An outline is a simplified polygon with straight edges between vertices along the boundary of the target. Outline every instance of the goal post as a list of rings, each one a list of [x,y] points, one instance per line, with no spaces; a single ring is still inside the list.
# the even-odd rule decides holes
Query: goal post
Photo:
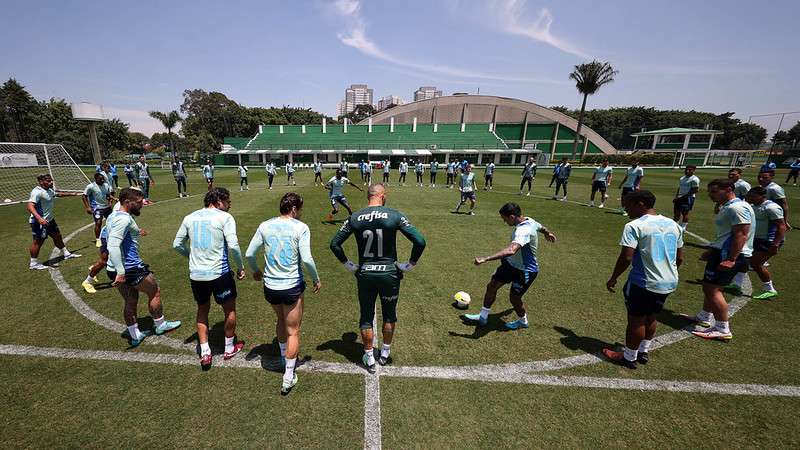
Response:
[[[14,143],[0,142],[0,205],[16,204],[28,200],[30,192],[37,184],[36,176],[46,173],[51,175],[54,181],[54,189],[59,191],[76,192],[82,192],[89,182],[88,178],[61,144],[27,143]]]

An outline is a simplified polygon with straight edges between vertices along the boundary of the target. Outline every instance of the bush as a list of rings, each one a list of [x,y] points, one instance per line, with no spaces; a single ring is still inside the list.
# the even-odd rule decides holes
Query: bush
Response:
[[[631,165],[633,160],[638,159],[642,165],[672,165],[674,157],[673,154],[636,153],[636,154],[605,155],[599,154],[588,154],[583,157],[580,163],[590,165],[596,165],[607,159],[611,165],[619,165],[617,166]]]

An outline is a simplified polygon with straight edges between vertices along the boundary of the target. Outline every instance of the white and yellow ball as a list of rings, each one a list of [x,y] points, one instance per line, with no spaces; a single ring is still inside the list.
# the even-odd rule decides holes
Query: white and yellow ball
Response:
[[[460,309],[467,309],[471,301],[471,297],[468,293],[461,291],[454,294],[453,299],[455,302],[454,306]]]

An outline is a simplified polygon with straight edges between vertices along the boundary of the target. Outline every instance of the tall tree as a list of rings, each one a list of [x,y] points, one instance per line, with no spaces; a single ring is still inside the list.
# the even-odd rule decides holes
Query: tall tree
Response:
[[[170,152],[176,152],[177,150],[174,145],[174,142],[172,138],[172,130],[182,119],[180,115],[177,111],[173,110],[168,113],[164,113],[159,111],[150,111],[149,114],[152,117],[160,121],[165,128],[167,129],[169,137],[170,145]]]
[[[31,130],[32,122],[38,111],[39,104],[16,79],[10,78],[0,88],[0,105],[4,109],[0,116],[4,123],[1,130],[8,141],[26,142],[31,140]]]
[[[619,73],[607,62],[602,62],[594,60],[593,61],[575,66],[573,72],[569,74],[569,78],[575,81],[577,90],[583,95],[583,99],[582,104],[578,118],[578,122],[575,134],[575,139],[573,144],[572,159],[575,159],[580,138],[580,134],[583,123],[583,118],[588,96],[594,94],[604,85],[614,81],[614,76]]]

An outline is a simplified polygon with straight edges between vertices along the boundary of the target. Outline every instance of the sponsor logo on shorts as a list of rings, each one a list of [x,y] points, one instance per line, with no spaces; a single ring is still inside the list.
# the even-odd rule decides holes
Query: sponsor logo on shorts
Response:
[[[386,271],[386,265],[384,265],[366,264],[362,266],[362,270],[365,271]]]
[[[230,289],[224,291],[217,296],[217,298],[223,299],[229,297],[231,294],[232,293]]]

